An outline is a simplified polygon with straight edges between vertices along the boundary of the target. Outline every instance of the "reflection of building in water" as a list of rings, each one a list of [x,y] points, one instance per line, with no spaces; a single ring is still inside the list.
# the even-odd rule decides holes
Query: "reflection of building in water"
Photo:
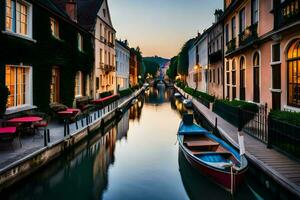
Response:
[[[129,112],[126,112],[123,116],[121,120],[119,122],[117,126],[117,140],[120,140],[125,137],[126,140],[127,138],[127,134],[129,127]]]
[[[144,104],[144,97],[140,97],[136,103],[130,107],[130,113],[129,118],[133,120],[137,119],[139,122],[139,120],[141,116],[142,109]]]
[[[93,165],[93,181],[94,193],[98,192],[97,197],[101,197],[103,190],[107,188],[108,172],[109,165],[114,162],[114,153],[116,140],[117,136],[116,132],[116,128],[113,128],[102,137],[97,143],[92,146],[91,146],[89,150],[91,154],[96,154],[95,159]]]
[[[145,94],[145,100],[147,103],[154,104],[161,104],[165,102],[169,102],[170,98],[172,94],[172,90],[166,89],[165,86],[157,86],[157,88],[151,87]]]

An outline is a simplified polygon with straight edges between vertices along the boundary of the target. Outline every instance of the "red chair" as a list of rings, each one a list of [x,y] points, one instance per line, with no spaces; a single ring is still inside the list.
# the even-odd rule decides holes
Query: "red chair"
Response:
[[[14,139],[17,135],[17,128],[15,127],[0,127],[0,140],[6,142],[10,142],[12,143]],[[20,137],[18,137],[19,143],[22,148],[21,140],[20,142]]]

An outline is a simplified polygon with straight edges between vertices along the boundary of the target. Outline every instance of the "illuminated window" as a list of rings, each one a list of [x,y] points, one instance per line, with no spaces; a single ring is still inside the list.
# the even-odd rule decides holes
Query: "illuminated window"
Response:
[[[6,77],[5,75],[6,86],[9,88],[10,94],[8,98],[8,102],[7,104],[8,108],[20,106],[27,104],[30,104],[29,99],[30,101],[30,87],[31,89],[30,82],[31,84],[30,77],[30,69],[29,67],[10,65],[6,65]]]
[[[52,18],[50,18],[50,20],[51,32],[54,37],[59,38],[59,26],[58,21]]]
[[[58,102],[59,102],[59,87],[60,89],[59,81],[60,83],[59,74],[59,69],[54,67],[53,69],[52,67],[52,75],[50,87],[50,101],[51,103]]]
[[[83,51],[83,38],[81,34],[79,32],[78,35],[78,49],[79,51]]]
[[[83,89],[82,84],[82,78],[83,80],[82,76],[82,72],[80,71],[79,70],[76,74],[75,79],[75,97],[83,96],[82,95],[82,87]]]
[[[293,106],[300,107],[300,39],[298,39],[291,45],[288,51],[288,104]]]
[[[31,4],[29,4],[25,1],[11,0],[6,0],[6,30],[9,31],[19,34],[23,35],[30,36],[30,32],[29,28],[31,27],[31,16],[30,18],[31,12]]]

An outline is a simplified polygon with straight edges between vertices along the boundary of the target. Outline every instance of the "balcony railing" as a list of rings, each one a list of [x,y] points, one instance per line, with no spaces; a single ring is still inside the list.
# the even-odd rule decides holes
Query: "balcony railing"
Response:
[[[101,36],[100,39],[101,42],[105,44],[107,43],[107,41],[105,37],[103,36]]]
[[[243,46],[249,43],[254,41],[258,38],[257,29],[257,24],[258,23],[254,24],[248,27],[240,34],[239,35],[239,46]]]
[[[226,54],[230,53],[236,49],[236,38],[234,38],[228,42],[227,45],[227,49]]]
[[[108,42],[108,46],[112,48],[114,48],[114,44],[112,42]]]
[[[101,63],[100,64],[100,69],[104,71],[106,73],[107,73],[111,72],[115,70],[115,67],[114,66]]]
[[[277,28],[281,28],[280,27],[294,22],[299,21],[300,17],[300,0],[285,0],[284,2],[280,4],[277,15],[277,20],[278,18],[277,24]]]

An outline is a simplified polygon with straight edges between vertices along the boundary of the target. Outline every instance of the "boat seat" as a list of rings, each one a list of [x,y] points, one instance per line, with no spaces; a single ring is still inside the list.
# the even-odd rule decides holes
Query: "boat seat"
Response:
[[[189,147],[196,147],[211,146],[218,146],[219,144],[219,143],[209,140],[201,140],[203,141],[199,140],[201,141],[186,141],[185,144]]]

